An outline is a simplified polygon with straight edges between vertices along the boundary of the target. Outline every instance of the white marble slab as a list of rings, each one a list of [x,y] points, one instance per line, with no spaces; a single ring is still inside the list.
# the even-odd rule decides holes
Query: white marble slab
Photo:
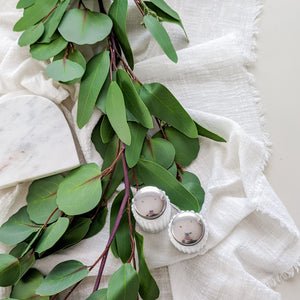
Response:
[[[31,180],[62,172],[73,168],[79,165],[79,160],[70,129],[63,114],[56,105],[49,100],[43,97],[32,95],[7,95],[0,98],[0,189],[6,187],[12,186],[20,182]]]

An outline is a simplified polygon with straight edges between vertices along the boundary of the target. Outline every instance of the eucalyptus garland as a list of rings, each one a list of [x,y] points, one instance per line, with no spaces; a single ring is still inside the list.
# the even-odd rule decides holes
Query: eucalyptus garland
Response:
[[[194,122],[178,101],[166,87],[159,83],[142,84],[134,74],[134,58],[127,34],[126,25],[128,0],[114,0],[107,12],[99,0],[99,11],[90,11],[82,1],[58,0],[19,0],[17,9],[24,9],[23,17],[15,24],[14,31],[24,31],[18,41],[20,46],[30,45],[30,54],[37,60],[52,60],[45,69],[48,76],[62,83],[70,85],[80,82],[78,102],[77,125],[81,129],[89,120],[95,108],[103,113],[92,134],[92,142],[104,161],[100,169],[95,163],[85,164],[65,175],[60,174],[37,180],[31,184],[27,197],[27,206],[23,207],[0,227],[0,242],[15,247],[7,254],[0,254],[0,286],[12,286],[11,299],[58,299],[62,291],[68,290],[65,300],[95,267],[99,269],[92,294],[86,299],[123,299],[134,300],[140,297],[149,300],[159,298],[159,289],[147,266],[143,251],[143,236],[135,231],[135,222],[130,209],[133,188],[138,189],[143,186],[155,186],[165,191],[174,205],[183,210],[200,211],[204,200],[204,192],[197,176],[184,170],[197,157],[200,148],[198,135],[221,142],[225,140]],[[110,235],[105,249],[91,266],[86,266],[79,261],[69,260],[54,266],[51,272],[45,276],[38,270],[33,268],[35,261],[98,234],[104,227],[108,213],[107,203],[113,197],[110,213]],[[184,27],[178,14],[164,0],[134,1],[143,18],[142,25],[149,31],[165,53],[172,61],[177,62],[178,58],[169,36],[161,23],[168,22]],[[108,288],[98,290],[109,250],[122,261],[122,265],[110,278]],[[97,43],[102,50],[87,62],[78,45],[92,45]],[[116,194],[116,190],[123,181],[125,189]],[[156,133],[151,136],[150,131],[154,126],[158,128]]]

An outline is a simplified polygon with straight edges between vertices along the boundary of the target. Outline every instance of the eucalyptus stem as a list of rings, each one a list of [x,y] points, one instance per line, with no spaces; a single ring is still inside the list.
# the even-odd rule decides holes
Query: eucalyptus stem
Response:
[[[107,258],[108,254],[108,250],[115,236],[121,220],[122,218],[123,212],[126,206],[128,198],[129,198],[130,194],[130,187],[128,170],[124,149],[125,151],[125,146],[123,142],[122,144],[122,161],[124,177],[125,189],[125,194],[122,201],[117,217],[110,236],[105,249],[104,251],[106,251],[102,259],[101,263],[96,280],[93,291],[94,292],[98,290],[102,276],[104,268]]]
[[[143,10],[140,5],[141,1],[139,0],[134,0],[135,3],[138,8],[143,16],[145,16],[145,14]]]

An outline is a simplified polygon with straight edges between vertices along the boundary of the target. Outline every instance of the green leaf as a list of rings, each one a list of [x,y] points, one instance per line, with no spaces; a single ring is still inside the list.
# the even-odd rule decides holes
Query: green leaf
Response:
[[[58,30],[60,33],[67,41],[75,43],[79,45],[90,44],[94,44],[97,42],[101,41],[108,36],[111,31],[112,27],[112,21],[107,15],[100,13],[87,10],[75,9],[69,9],[65,14],[62,19],[58,28]]]
[[[141,90],[140,95],[143,100],[148,108],[151,114],[166,122],[171,125],[184,134],[191,138],[197,138],[198,136],[196,125],[189,115],[184,109],[178,101],[166,87],[159,83],[152,83],[150,84],[144,84]]]
[[[144,246],[143,245],[143,240],[144,240],[143,236],[136,232],[135,235],[136,244],[138,255],[139,269],[138,273],[139,277],[140,288],[139,286],[139,293],[143,300],[153,300],[158,298],[159,296],[159,289],[156,283],[156,282],[150,272],[146,263],[143,250]]]
[[[161,189],[164,190],[170,199],[171,202],[183,210],[193,210],[196,212],[200,212],[200,207],[197,199],[178,181],[165,169],[156,163],[151,161],[140,159],[137,165],[137,171],[139,175],[142,179],[145,184],[148,185],[156,186]]]
[[[39,240],[35,248],[35,252],[39,253],[40,254],[54,246],[59,239],[60,239],[67,229],[69,225],[69,219],[64,217],[65,218],[60,218],[53,224],[46,228],[45,232],[43,234]]]
[[[130,145],[131,141],[131,136],[129,127],[126,118],[126,113],[123,95],[121,90],[117,83],[113,81],[110,85],[107,95],[106,108],[106,112],[109,120],[114,130],[119,137],[125,144]]]
[[[27,242],[30,241],[26,249],[22,252],[21,256],[25,255],[31,248],[32,246],[40,236],[42,232],[43,228],[44,227],[40,227],[40,228],[36,233],[32,235],[26,240]]]
[[[77,169],[69,173],[64,180],[59,186],[57,193],[57,204],[60,210],[69,215],[77,215],[82,214],[89,211],[95,207],[99,202],[102,194],[100,175],[101,173],[98,166],[94,163],[89,163],[91,164],[84,165]]]
[[[169,169],[168,167],[168,170],[170,173],[171,174],[176,178],[177,176],[177,167],[175,161]]]
[[[68,60],[72,61],[80,65],[84,70],[85,72],[86,68],[86,61],[84,57],[79,50],[73,50],[69,51],[68,56],[67,55]],[[82,76],[81,74],[81,76],[70,81],[63,82],[65,83],[63,84],[73,85],[78,82],[79,82]],[[60,60],[58,59],[63,59],[65,54],[65,50],[64,50],[61,52],[53,58],[53,61]]]
[[[110,124],[107,116],[105,115],[104,114],[100,127],[100,135],[103,142],[104,143],[108,143],[113,137],[115,133]]]
[[[18,243],[23,241],[33,233],[39,231],[40,227],[32,222],[29,218],[26,207],[22,207],[17,213],[10,217],[10,219],[0,227],[0,241],[7,245],[14,245]]]
[[[20,279],[20,280],[13,288],[10,296],[21,300],[37,299],[38,300],[48,300],[49,298],[48,296],[44,297],[37,295],[36,294],[36,290],[44,279],[43,275],[36,269],[30,269],[24,277]]]
[[[199,140],[198,138],[190,138],[180,132],[174,128],[170,127],[166,127],[168,128],[165,128],[165,133],[168,139],[173,145],[175,149],[176,152],[175,157],[176,162],[180,164],[183,168],[191,164],[193,160],[197,158],[200,149]]]
[[[52,212],[57,208],[56,201],[56,195],[59,184],[63,181],[64,177],[59,174],[34,181],[30,186],[27,196],[27,211],[31,220],[38,224],[44,224]],[[58,210],[51,218],[48,223],[56,221],[59,216],[60,212]]]
[[[203,136],[218,142],[226,142],[226,140],[225,139],[210,131],[201,126],[195,122],[197,129],[199,135],[202,136]]]
[[[105,288],[100,290],[99,290],[95,292],[90,296],[85,300],[107,300],[107,290],[109,289]]]
[[[81,65],[72,61],[68,59],[62,59],[60,60],[54,61],[51,63],[47,65],[46,70],[47,75],[52,78],[58,81],[65,82],[70,81],[74,79],[80,78],[84,73],[84,70]]]
[[[176,11],[175,11],[163,0],[150,0],[153,4],[159,8],[164,12],[175,19],[178,19],[176,20],[180,21],[180,18]]]
[[[132,141],[131,145],[125,147],[125,155],[127,164],[129,168],[131,168],[135,166],[140,156],[142,149],[144,140],[147,132],[146,128],[134,122],[129,122],[128,124],[130,129],[132,140]]]
[[[122,161],[123,160],[119,159],[115,166],[114,171],[112,177],[110,177],[110,175],[105,177],[102,181],[102,188],[104,192],[106,189],[106,194],[104,198],[109,199],[112,195],[121,182],[123,178],[123,172]],[[108,145],[106,149],[102,166],[102,170],[103,170],[111,166],[117,155],[118,145],[118,140],[117,136],[114,136],[114,137]],[[110,185],[107,187],[108,183]]]
[[[81,262],[73,260],[69,260],[56,265],[46,277],[36,291],[37,294],[44,296],[53,295],[62,291],[70,287],[80,281],[85,277],[86,277],[89,272],[86,266],[84,266]]]
[[[127,34],[126,23],[127,14],[128,6],[128,1],[126,0],[115,0],[110,7],[109,11],[109,15],[113,22],[113,26],[114,32],[123,51],[127,61],[131,69],[135,68],[134,67],[134,60],[133,55],[128,38]]]
[[[19,259],[20,267],[20,274],[19,278],[22,278],[25,273],[30,269],[35,262],[35,257],[33,254],[33,250],[29,252],[21,258]],[[22,253],[28,248],[28,244],[24,242],[22,242],[12,249],[9,254],[17,258],[21,257]]]
[[[106,219],[108,212],[108,211],[107,207],[105,207],[100,210],[92,221],[92,222],[89,227],[89,229],[84,238],[89,238],[95,235],[101,231],[105,225]]]
[[[16,8],[18,9],[25,8],[26,8],[34,4],[35,2],[35,0],[20,0],[17,4]]]
[[[25,31],[23,33],[20,37],[18,41],[19,46],[24,46],[29,45],[34,43],[40,38],[44,31],[44,27],[43,23],[39,23],[39,24],[33,26],[29,28]]]
[[[104,118],[101,118],[96,125],[93,130],[91,135],[91,139],[94,145],[96,150],[100,155],[102,158],[104,157],[107,146],[107,144],[104,144],[100,136],[100,129],[101,123],[103,119]]]
[[[101,89],[96,102],[96,106],[105,114],[106,114],[106,103],[107,93],[111,82],[110,78],[110,74],[109,73]],[[113,70],[113,74],[116,74],[115,70],[114,72]],[[113,76],[116,77],[116,76],[117,75]]]
[[[86,71],[83,77],[81,82],[78,100],[77,123],[79,128],[81,128],[87,123],[91,116],[98,96],[101,89],[104,83],[108,73],[110,64],[109,51],[104,51],[99,54],[95,56],[88,62]]]
[[[30,52],[33,58],[34,58],[38,60],[47,60],[61,52],[61,51],[67,47],[68,42],[66,41],[61,37],[60,37],[47,44],[35,44],[30,46]]]
[[[205,195],[205,193],[201,185],[199,178],[194,174],[187,171],[184,171],[182,175],[181,173],[181,177],[182,181],[181,182],[184,187],[192,194],[196,197],[199,203],[201,209],[202,206],[204,201]]]
[[[20,273],[20,264],[18,260],[18,259],[11,255],[7,254],[0,254],[0,286],[5,287],[3,286],[8,286],[12,285],[18,280]]]
[[[44,23],[45,29],[44,33],[42,37],[39,41],[41,43],[47,43],[51,41],[51,38],[55,32],[58,27],[61,20],[70,2],[70,0],[59,1],[58,7],[55,10],[47,19]]]
[[[160,22],[154,17],[150,15],[146,15],[143,19],[144,23],[146,27],[158,43],[162,49],[169,58],[171,60],[176,63],[177,63],[178,59],[176,52],[173,45],[167,32]]]
[[[40,0],[35,0],[35,3],[24,10],[24,14],[22,18],[16,23],[13,29],[15,31],[21,31],[25,30],[34,25],[45,17],[56,5],[58,1],[59,0],[46,0],[48,1]]]
[[[124,210],[121,221],[116,233],[115,237],[115,241],[116,247],[112,247],[113,252],[117,252],[115,257],[120,257],[124,264],[130,257],[132,251],[131,247],[130,236],[130,229],[128,219],[128,213],[127,206]],[[110,232],[111,232],[116,221],[119,210],[123,199],[125,194],[125,189],[116,196],[113,203],[111,208],[110,221]]]
[[[52,250],[54,251],[66,248],[76,244],[81,241],[85,237],[89,230],[91,222],[90,218],[77,217],[75,218],[74,218],[69,227],[65,233],[60,239],[57,243]]]
[[[189,42],[189,40],[186,32],[181,20],[180,19],[178,15],[178,18],[174,18],[170,15],[165,12],[158,7],[152,3],[148,1],[144,1],[145,5],[156,14],[161,22],[167,22],[174,23],[180,26],[183,30],[185,34],[187,42]]]
[[[137,273],[130,264],[126,263],[121,266],[111,277],[109,281],[108,285],[107,300],[118,300],[120,299],[125,300],[130,300],[137,299],[139,287],[139,281]]]
[[[144,127],[149,128],[153,128],[153,122],[149,111],[137,92],[128,74],[122,69],[118,69],[117,74],[117,81],[122,91],[124,98],[126,108],[130,111],[133,115]]]
[[[152,138],[147,141],[145,141],[144,144],[142,151],[141,157],[147,160],[156,162],[158,164],[167,169],[173,164],[175,156],[175,150],[172,144],[168,141],[164,139],[160,138]]]

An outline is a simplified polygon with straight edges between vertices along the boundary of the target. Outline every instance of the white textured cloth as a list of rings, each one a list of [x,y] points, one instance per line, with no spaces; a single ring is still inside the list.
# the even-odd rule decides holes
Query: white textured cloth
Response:
[[[139,25],[141,17],[133,4],[129,11],[128,28],[136,60],[135,74],[143,82],[161,82],[171,90],[196,121],[224,137],[228,143],[218,143],[200,137],[201,148],[198,158],[188,169],[198,175],[206,192],[203,213],[208,222],[209,233],[206,245],[201,253],[190,255],[180,253],[169,242],[166,231],[158,234],[145,234],[145,255],[150,268],[157,268],[154,273],[162,290],[160,300],[202,299],[206,300],[223,299],[280,299],[280,295],[270,288],[280,279],[291,277],[299,267],[300,246],[298,230],[284,207],[271,188],[263,173],[269,154],[269,144],[263,126],[258,105],[259,98],[253,84],[253,77],[245,68],[255,62],[255,39],[257,18],[262,8],[262,0],[204,0],[192,1],[175,0],[169,1],[182,18],[191,42],[187,45],[180,28],[173,24],[166,25],[178,52],[179,64],[174,64],[166,58],[148,33]],[[76,105],[70,110],[78,92],[78,87],[72,88],[60,85],[45,75],[45,63],[36,61],[31,58],[27,47],[19,48],[16,41],[19,35],[10,29],[21,15],[14,8],[17,1],[0,1],[0,34],[2,41],[0,52],[0,95],[18,91],[41,95],[58,104],[64,112],[77,137],[83,156],[87,162],[94,161],[101,165],[101,160],[90,141],[91,132],[101,113],[95,111],[89,123],[81,131],[75,127]],[[107,225],[100,234],[64,251],[38,262],[37,267],[46,273],[59,262],[71,258],[76,259],[90,265],[106,245],[108,234]],[[25,203],[28,182],[0,192],[0,224]],[[72,299],[84,299],[90,293],[93,282],[91,277],[82,288]],[[105,270],[106,275],[111,274],[120,263],[110,255]],[[9,291],[1,289],[0,296]],[[92,5],[97,1],[89,0],[88,4]]]

